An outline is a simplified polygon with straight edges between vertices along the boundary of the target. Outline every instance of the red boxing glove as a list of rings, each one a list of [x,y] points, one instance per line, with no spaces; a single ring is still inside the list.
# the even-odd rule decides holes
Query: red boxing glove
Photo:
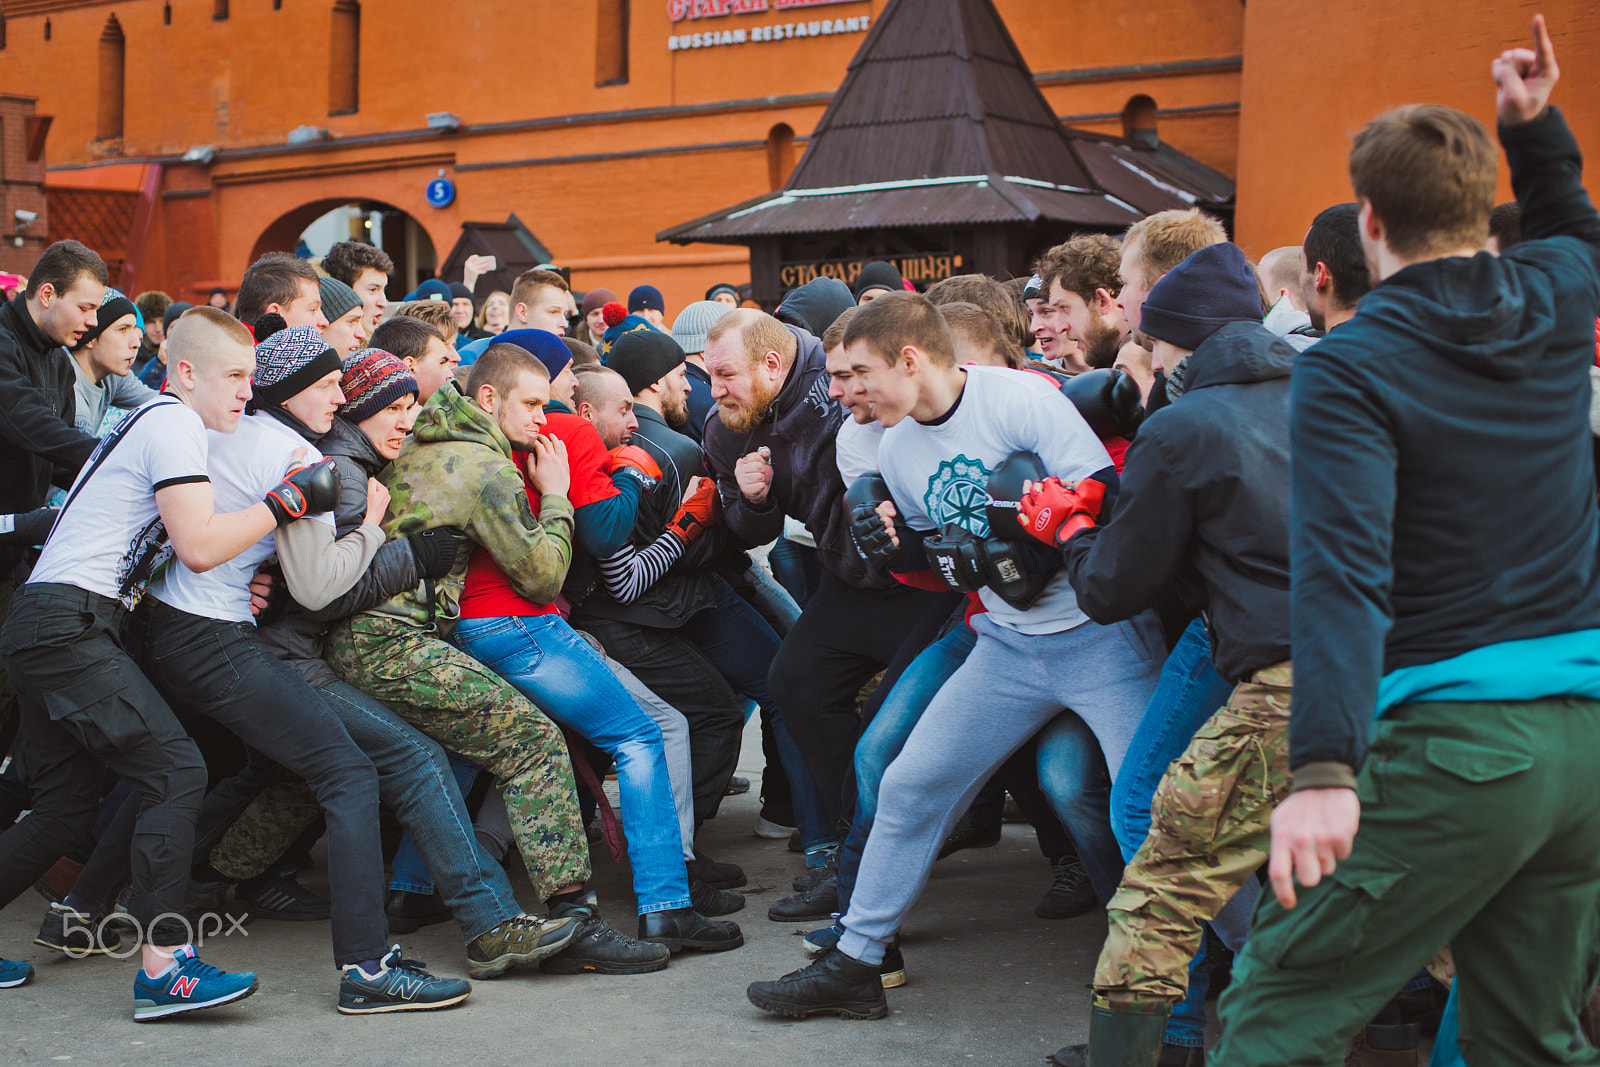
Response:
[[[1063,485],[1057,478],[1051,477],[1033,485],[1019,503],[1018,522],[1031,536],[1048,545],[1055,546],[1063,544],[1080,530],[1096,525],[1104,500],[1105,484],[1092,479],[1085,479],[1072,486]]]
[[[629,444],[616,447],[610,451],[613,472],[625,472],[638,480],[646,493],[652,492],[662,476],[661,469],[649,452],[638,446]]]
[[[677,512],[666,528],[677,536],[687,545],[692,543],[717,521],[721,513],[721,504],[715,480],[711,478],[702,478],[694,493],[682,501]]]

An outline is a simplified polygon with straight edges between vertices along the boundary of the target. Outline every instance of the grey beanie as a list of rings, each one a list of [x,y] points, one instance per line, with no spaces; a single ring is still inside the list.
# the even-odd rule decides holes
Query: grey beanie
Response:
[[[364,304],[358,294],[348,285],[334,278],[323,276],[318,279],[322,313],[330,324]]]
[[[734,309],[723,303],[711,299],[688,304],[676,318],[671,328],[671,335],[686,354],[703,353],[707,344],[707,334],[714,324]]]

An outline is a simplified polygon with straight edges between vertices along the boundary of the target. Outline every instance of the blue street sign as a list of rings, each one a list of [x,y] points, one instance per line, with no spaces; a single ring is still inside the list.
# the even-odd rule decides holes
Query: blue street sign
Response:
[[[446,178],[441,176],[429,182],[426,188],[425,196],[428,203],[435,208],[446,208],[455,200],[456,191],[453,182]]]

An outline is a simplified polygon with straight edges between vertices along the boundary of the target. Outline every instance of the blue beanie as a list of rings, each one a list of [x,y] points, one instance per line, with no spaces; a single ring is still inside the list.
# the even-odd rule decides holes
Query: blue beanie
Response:
[[[644,309],[652,309],[664,314],[665,308],[663,296],[656,287],[649,285],[639,285],[630,292],[627,305],[628,312],[631,314]]]
[[[1151,337],[1192,352],[1222,326],[1235,321],[1261,322],[1263,317],[1260,287],[1253,267],[1237,244],[1224,242],[1199,249],[1162,277],[1151,289],[1141,312],[1140,330]]]
[[[537,358],[547,369],[551,378],[555,378],[568,366],[572,358],[571,351],[557,334],[540,329],[523,328],[512,330],[507,330],[489,340],[489,345],[510,344],[526,350]]]
[[[445,283],[437,279],[429,279],[421,283],[413,293],[407,295],[406,300],[441,300],[448,303],[453,299],[450,287]]]

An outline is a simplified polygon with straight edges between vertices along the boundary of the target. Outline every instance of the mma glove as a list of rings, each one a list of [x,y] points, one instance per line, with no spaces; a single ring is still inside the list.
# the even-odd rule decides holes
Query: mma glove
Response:
[[[687,545],[691,544],[707,531],[721,515],[721,503],[715,480],[703,477],[695,492],[681,502],[679,509],[665,527]]]
[[[460,538],[466,536],[460,528],[447,526],[424,530],[407,536],[406,540],[413,553],[420,577],[433,579],[442,578],[451,572],[459,552]]]
[[[338,503],[340,482],[337,469],[333,459],[323,459],[315,464],[291,469],[282,483],[269,493],[263,500],[280,526],[310,514],[332,511]]]
[[[876,510],[881,503],[892,500],[886,483],[879,472],[870,471],[857,478],[846,491],[845,500],[849,516],[851,534],[861,554],[871,565],[886,567],[898,558],[901,551],[885,527],[883,519]]]
[[[1063,485],[1058,478],[1051,477],[1035,484],[1020,502],[1017,521],[1030,535],[1046,545],[1055,546],[1063,544],[1079,531],[1096,525],[1104,501],[1106,485],[1095,479],[1085,479],[1072,486]]]

